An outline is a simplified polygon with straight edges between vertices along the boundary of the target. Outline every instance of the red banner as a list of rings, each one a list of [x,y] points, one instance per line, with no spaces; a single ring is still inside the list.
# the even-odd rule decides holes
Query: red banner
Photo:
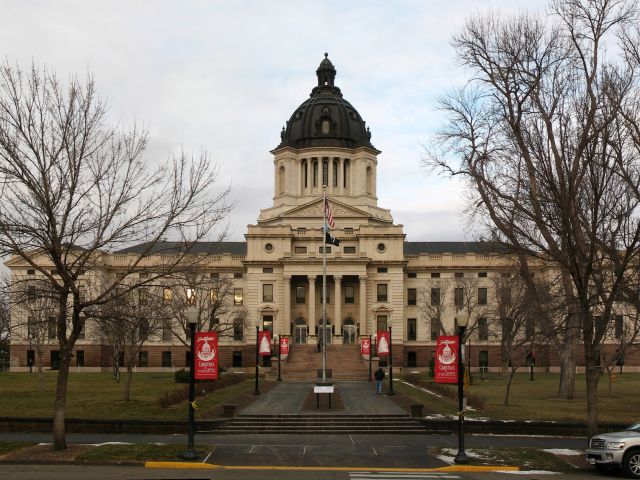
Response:
[[[376,348],[377,356],[388,356],[389,354],[390,340],[389,331],[377,331],[377,339]]]
[[[271,332],[267,330],[258,332],[258,345],[259,355],[264,356],[271,356]]]
[[[439,336],[437,339],[437,345],[435,355],[435,377],[434,379],[436,383],[450,383],[454,384],[458,383],[458,336]]]
[[[194,378],[197,380],[216,380],[218,377],[218,335],[214,332],[198,332],[195,336],[195,361]]]
[[[364,355],[370,355],[371,351],[371,347],[370,340],[369,338],[362,338],[361,347],[361,354]]]
[[[289,353],[289,340],[291,340],[287,337],[280,337],[279,342],[279,354],[282,355],[288,355]]]

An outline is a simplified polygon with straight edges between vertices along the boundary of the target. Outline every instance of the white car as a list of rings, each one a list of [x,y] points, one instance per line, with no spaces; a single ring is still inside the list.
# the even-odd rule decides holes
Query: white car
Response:
[[[586,457],[587,461],[598,469],[603,470],[617,468],[622,468],[625,475],[634,478],[640,478],[640,422],[630,426],[624,431],[606,433],[592,437],[589,442],[589,447],[586,451]]]

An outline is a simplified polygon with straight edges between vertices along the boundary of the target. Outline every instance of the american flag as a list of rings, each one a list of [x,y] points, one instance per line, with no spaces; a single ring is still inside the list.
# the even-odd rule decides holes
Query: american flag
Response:
[[[324,214],[326,218],[327,225],[331,228],[335,228],[335,224],[330,207],[329,206],[328,201],[325,197],[324,206]]]

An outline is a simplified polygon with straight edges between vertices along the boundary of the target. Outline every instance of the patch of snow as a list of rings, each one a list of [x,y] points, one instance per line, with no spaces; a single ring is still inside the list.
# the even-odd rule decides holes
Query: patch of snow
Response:
[[[547,471],[543,470],[520,470],[516,471],[508,470],[494,470],[493,473],[499,473],[519,475],[549,475],[560,474],[560,472]]]
[[[49,443],[46,442],[37,444],[39,446],[53,445],[51,444],[53,443]]]
[[[570,449],[543,449],[543,451],[556,455],[574,456],[583,455],[584,455],[584,452],[582,451]]]
[[[447,456],[443,455],[439,455],[435,457],[446,463],[453,465],[454,463],[454,457]]]
[[[83,445],[89,445],[97,447],[108,445],[132,445],[132,443],[130,442],[103,442],[105,443],[86,444]]]
[[[419,387],[403,380],[397,379],[397,381],[399,381],[404,384],[410,386],[414,388],[422,391],[438,398],[442,398],[442,396],[434,392],[422,387]]]

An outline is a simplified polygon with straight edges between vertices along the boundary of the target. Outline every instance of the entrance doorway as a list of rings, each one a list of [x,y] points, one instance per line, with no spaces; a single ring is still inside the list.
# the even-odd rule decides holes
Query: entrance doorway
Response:
[[[318,328],[318,339],[322,338],[324,342],[325,339],[326,341],[327,346],[328,345],[332,343],[332,326],[329,324],[325,325],[327,326],[320,325],[316,328]],[[323,332],[326,328],[326,336],[323,336]]]
[[[343,344],[352,344],[356,343],[357,327],[354,323],[352,319],[348,318],[345,322],[343,326],[342,338]]]
[[[298,318],[295,322],[293,332],[294,344],[307,344],[307,334],[308,330],[305,322],[303,318]]]

